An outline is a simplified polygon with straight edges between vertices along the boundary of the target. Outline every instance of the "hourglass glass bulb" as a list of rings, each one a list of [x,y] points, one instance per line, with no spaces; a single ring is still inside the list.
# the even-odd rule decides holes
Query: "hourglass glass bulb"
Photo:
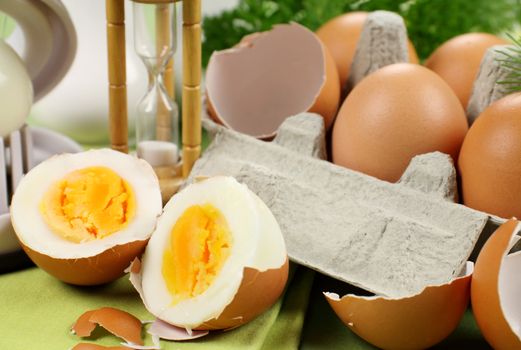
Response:
[[[134,20],[135,50],[142,60],[149,73],[149,83],[147,92],[137,105],[138,112],[136,122],[136,139],[138,146],[138,157],[149,153],[139,151],[143,149],[141,142],[152,141],[168,142],[178,145],[178,124],[179,114],[177,104],[169,96],[164,86],[163,75],[165,67],[175,51],[176,38],[175,31],[175,3],[150,4],[134,2]]]

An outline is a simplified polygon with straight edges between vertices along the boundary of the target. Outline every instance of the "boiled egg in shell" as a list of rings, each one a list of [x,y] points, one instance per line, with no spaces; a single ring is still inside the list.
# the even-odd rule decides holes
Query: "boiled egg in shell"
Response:
[[[140,271],[141,286],[137,286],[146,307],[153,315],[169,324],[189,330],[196,329],[200,330],[227,329],[239,326],[254,318],[272,305],[282,293],[288,277],[288,261],[284,240],[277,222],[270,210],[254,193],[231,177],[214,177],[190,185],[173,197],[166,205],[144,254]]]
[[[102,149],[73,154],[64,154],[48,159],[31,170],[22,180],[13,197],[11,208],[12,223],[22,247],[35,264],[64,282],[81,285],[89,285],[105,283],[120,277],[131,261],[143,251],[155,225],[162,208],[159,184],[153,169],[146,162],[125,154],[107,149]]]

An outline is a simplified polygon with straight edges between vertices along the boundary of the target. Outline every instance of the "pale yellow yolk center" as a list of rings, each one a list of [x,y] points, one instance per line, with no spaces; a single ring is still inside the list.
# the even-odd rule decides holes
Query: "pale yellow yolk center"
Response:
[[[226,220],[219,210],[209,204],[192,206],[185,210],[174,226],[170,234],[170,240],[163,256],[162,273],[168,289],[173,297],[172,305],[181,301],[198,295],[204,292],[210,285],[223,266],[230,253],[231,243],[231,235]]]
[[[77,243],[97,239],[101,239],[126,227],[135,214],[135,197],[132,189],[126,181],[108,167],[88,167],[71,172],[51,186],[44,196],[40,204],[40,211],[45,222],[55,233],[64,238]]]

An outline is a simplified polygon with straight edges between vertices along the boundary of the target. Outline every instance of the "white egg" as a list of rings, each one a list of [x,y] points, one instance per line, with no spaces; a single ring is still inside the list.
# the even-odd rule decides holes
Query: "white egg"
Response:
[[[190,185],[171,199],[166,206],[144,254],[142,265],[142,296],[148,310],[157,317],[171,324],[188,329],[216,329],[237,327],[255,317],[273,304],[280,295],[287,279],[288,265],[286,249],[280,229],[271,211],[254,193],[231,177],[215,177]],[[193,208],[201,208],[194,211],[204,216],[206,208],[216,215],[201,220],[208,223],[206,231],[218,232],[205,242],[176,240],[175,235],[187,234],[176,231],[177,223],[182,227],[192,227],[195,236],[201,234],[200,227],[193,228],[193,223],[200,222],[189,213],[194,213]],[[180,297],[173,292],[168,283],[180,290],[185,283],[179,276],[194,278],[191,292]],[[189,254],[185,259],[173,256],[178,266],[170,270],[167,249],[179,255]],[[200,247],[207,253],[207,260],[200,264],[197,251]],[[219,257],[223,258],[220,268],[213,268],[220,263],[211,264]],[[213,250],[209,247],[217,241],[222,246]],[[200,276],[207,278],[209,282],[204,282]],[[191,226],[184,226],[183,222],[189,222]],[[188,261],[186,268],[180,266]],[[173,271],[177,276],[167,275]],[[198,271],[200,275],[189,275]]]
[[[25,66],[23,62],[14,50],[0,38],[0,105],[2,108],[2,114],[0,126],[0,137],[5,137],[11,132],[23,126],[30,111],[33,100],[33,92],[32,83]]]

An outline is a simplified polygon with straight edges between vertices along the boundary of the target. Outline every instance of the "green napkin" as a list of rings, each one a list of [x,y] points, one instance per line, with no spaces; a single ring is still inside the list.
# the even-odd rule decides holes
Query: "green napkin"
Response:
[[[145,309],[138,295],[130,284],[126,276],[108,285],[97,287],[78,287],[64,284],[36,267],[28,270],[0,276],[0,348],[13,350],[22,349],[68,349],[83,340],[70,333],[70,328],[79,315],[88,310],[106,306],[118,308],[129,312],[142,320],[154,319]],[[314,274],[308,270],[297,268],[284,296],[273,307],[251,322],[232,331],[215,333],[199,339],[187,342],[179,342],[161,341],[162,349],[191,349],[195,350],[202,349],[297,349],[299,342]],[[121,340],[105,331],[97,329],[87,341],[102,345],[118,345]],[[151,338],[147,335],[144,344],[151,344]]]
[[[60,282],[37,268],[33,268],[25,271],[0,276],[0,349],[20,350],[59,349],[67,349],[81,341],[78,337],[70,334],[69,329],[78,316],[87,310],[107,306],[123,309],[144,320],[153,318],[145,309],[126,276],[111,284],[100,287],[75,287]],[[303,267],[298,267],[294,273],[283,298],[269,310],[250,323],[234,330],[215,334],[185,343],[161,341],[162,349],[197,350],[220,349],[290,350],[294,349],[313,350],[325,349],[329,350],[342,349],[362,350],[375,348],[357,336],[344,326],[330,308],[322,294],[323,291],[333,291],[341,294],[351,291],[346,285],[317,274]],[[434,349],[491,349],[482,337],[469,308],[455,332]],[[98,330],[87,341],[105,345],[118,345],[120,340],[114,336],[102,330]],[[146,337],[146,344],[151,344],[150,337]]]

